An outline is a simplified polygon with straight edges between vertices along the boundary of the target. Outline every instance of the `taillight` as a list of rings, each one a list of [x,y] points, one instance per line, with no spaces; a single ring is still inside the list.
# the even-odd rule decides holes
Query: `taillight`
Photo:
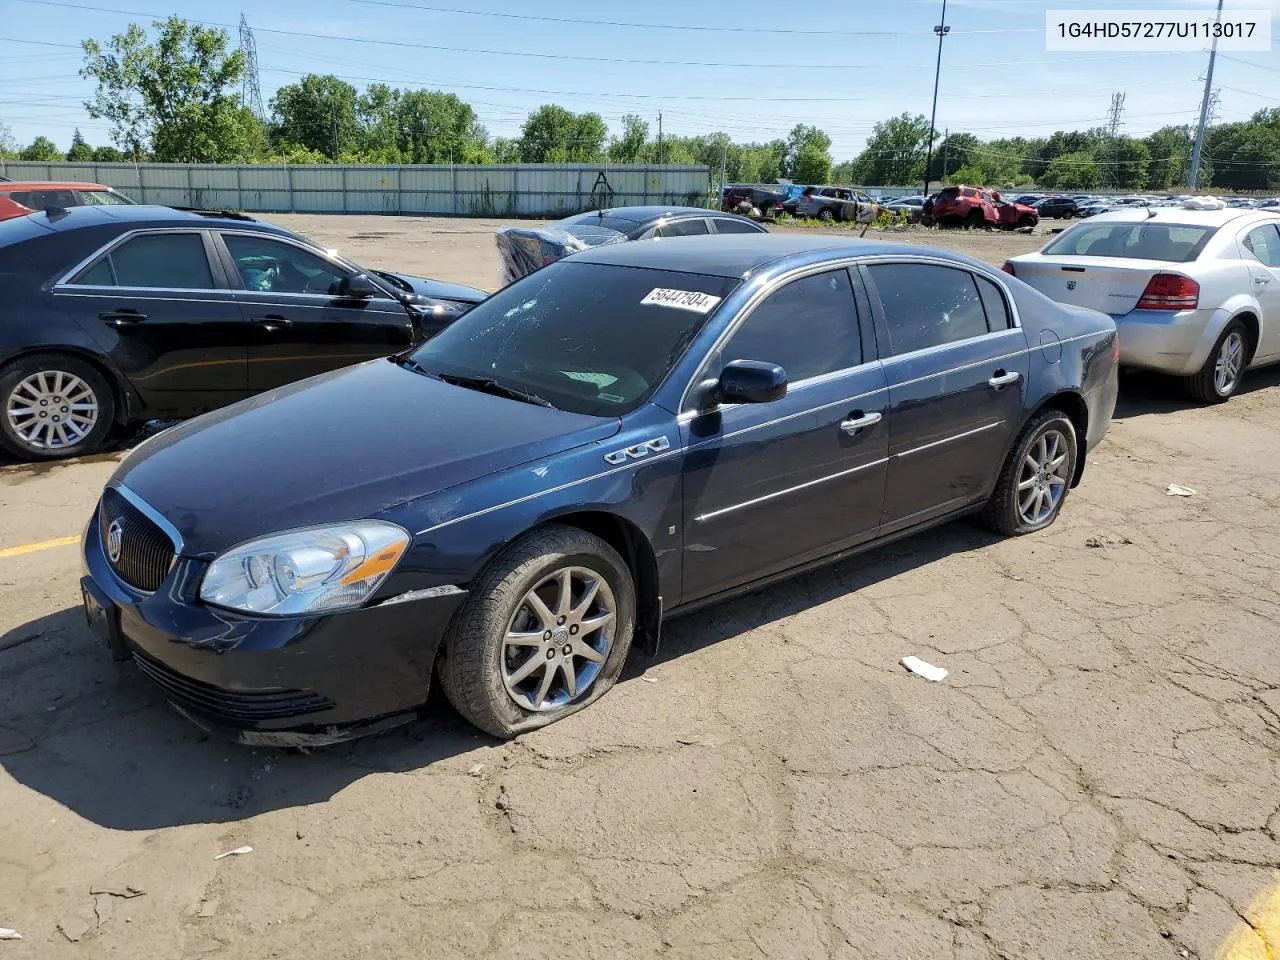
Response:
[[[1180,274],[1158,273],[1151,278],[1136,305],[1136,309],[1169,310],[1197,309],[1200,286],[1195,280]]]
[[[1016,276],[1015,266],[1009,261],[1005,261],[1001,268],[1002,271],[1012,276]]]

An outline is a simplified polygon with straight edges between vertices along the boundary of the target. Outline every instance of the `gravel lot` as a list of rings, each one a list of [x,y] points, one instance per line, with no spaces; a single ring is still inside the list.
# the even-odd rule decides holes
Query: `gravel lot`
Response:
[[[637,652],[623,682],[591,710],[505,745],[478,735],[436,703],[417,724],[378,738],[308,754],[248,750],[207,738],[172,713],[133,669],[112,664],[82,627],[73,544],[5,557],[6,548],[78,535],[120,453],[54,466],[0,468],[0,922],[26,938],[0,944],[2,958],[514,957],[833,958],[1262,960],[1280,949],[1276,864],[1280,864],[1280,513],[1280,372],[1260,373],[1225,407],[1191,408],[1156,380],[1128,380],[1114,426],[1056,525],[1044,534],[1003,542],[961,522],[670,624],[656,660]],[[277,217],[361,261],[491,287],[498,281],[490,221]],[[1000,262],[1043,238],[931,233],[910,235]],[[923,682],[897,665],[909,653],[952,670],[943,684]],[[1167,496],[1170,482],[1194,488],[1194,497]],[[254,852],[215,861],[215,855],[244,844]]]

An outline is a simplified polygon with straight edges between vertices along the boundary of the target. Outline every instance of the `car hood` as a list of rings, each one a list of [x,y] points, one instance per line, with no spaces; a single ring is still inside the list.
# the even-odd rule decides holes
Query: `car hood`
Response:
[[[277,389],[168,429],[134,450],[114,475],[174,525],[184,540],[183,554],[208,557],[245,540],[296,527],[374,516],[390,507],[615,434],[620,421],[565,412],[453,386],[406,369],[388,360],[376,360]]]
[[[382,272],[383,276],[395,277],[408,287],[413,295],[438,299],[443,299],[471,303],[477,303],[487,298],[489,294],[482,290],[470,286],[398,273]]]

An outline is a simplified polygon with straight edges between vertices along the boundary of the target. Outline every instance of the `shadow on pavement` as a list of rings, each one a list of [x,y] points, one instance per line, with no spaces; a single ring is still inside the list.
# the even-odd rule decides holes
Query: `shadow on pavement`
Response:
[[[1179,379],[1145,371],[1130,371],[1123,374],[1120,384],[1120,393],[1114,419],[1122,420],[1144,415],[1174,413],[1205,406],[1188,398]],[[1236,398],[1280,385],[1280,364],[1245,373]],[[1231,401],[1226,402],[1229,411]]]
[[[420,720],[385,734],[308,753],[243,747],[206,735],[169,709],[157,690],[129,664],[116,664],[91,636],[78,606],[39,618],[0,636],[0,679],[6,692],[0,706],[0,767],[17,782],[97,824],[118,830],[146,830],[193,823],[229,823],[269,811],[323,802],[368,773],[416,770],[496,741],[459,719],[434,689]],[[654,663],[668,661],[955,553],[982,548],[998,539],[967,523],[953,524],[718,605],[669,623],[656,661],[637,649],[622,679],[633,679]]]

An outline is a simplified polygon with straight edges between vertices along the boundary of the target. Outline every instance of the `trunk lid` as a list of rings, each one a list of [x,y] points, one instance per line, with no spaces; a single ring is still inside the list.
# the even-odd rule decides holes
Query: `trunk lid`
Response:
[[[1133,310],[1152,277],[1158,273],[1180,273],[1179,264],[1158,260],[1122,260],[1111,257],[1041,257],[1031,260],[1014,259],[1013,265],[1018,278],[1057,302],[1089,308],[1114,316],[1121,316]]]

